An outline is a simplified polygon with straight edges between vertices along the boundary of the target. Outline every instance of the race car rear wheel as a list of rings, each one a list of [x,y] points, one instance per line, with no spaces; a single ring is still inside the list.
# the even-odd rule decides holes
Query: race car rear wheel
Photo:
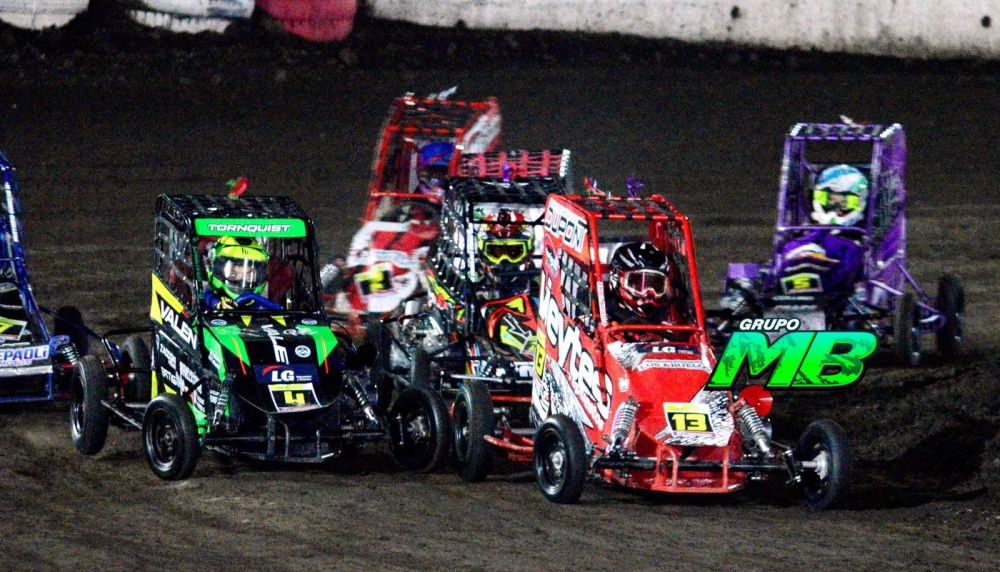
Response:
[[[393,457],[402,467],[413,472],[430,472],[437,468],[446,458],[450,450],[451,442],[450,422],[447,407],[439,394],[425,386],[411,386],[403,390],[396,399],[389,412],[389,430]]]
[[[88,355],[80,359],[75,367],[71,383],[70,426],[73,443],[82,454],[93,455],[101,451],[106,441],[109,424],[109,414],[102,401],[108,398],[106,374],[104,367],[96,356]]]
[[[483,439],[488,435],[493,435],[495,424],[493,406],[488,387],[480,380],[468,380],[460,387],[454,403],[452,422],[455,451],[455,465],[461,478],[467,482],[479,482],[485,479],[492,465],[493,459],[493,447]]]
[[[142,423],[143,451],[147,461],[154,474],[165,480],[180,480],[188,478],[194,470],[200,457],[201,450],[195,418],[188,404],[178,394],[161,394],[150,402],[145,411]]]
[[[800,476],[805,498],[809,505],[817,509],[824,509],[829,507],[847,487],[851,464],[847,437],[840,425],[831,420],[818,420],[808,425],[799,440],[795,454],[797,460],[805,465]]]
[[[369,382],[376,387],[377,400],[376,407],[383,412],[388,410],[394,390],[394,381],[390,374],[390,363],[391,343],[390,334],[382,324],[372,321],[366,327],[364,343],[371,343],[376,349],[376,357],[374,362],[369,368]]]
[[[963,330],[965,303],[963,282],[959,276],[945,275],[939,281],[937,297],[937,308],[941,313],[944,319],[944,324],[936,333],[938,351],[947,359],[955,359],[961,351],[963,342]]]
[[[534,465],[537,481],[542,494],[550,501],[561,504],[568,504],[576,502],[582,494],[587,474],[587,455],[583,436],[573,420],[561,413],[546,420],[536,432],[534,440]]]
[[[893,348],[896,358],[901,365],[914,367],[920,364],[922,356],[919,328],[920,311],[913,292],[905,292],[897,301],[893,316]]]
[[[120,348],[120,360],[123,366],[129,368],[133,371],[129,376],[129,381],[125,388],[126,400],[145,403],[150,401],[152,389],[151,356],[147,344],[141,335],[136,334],[127,337]]]

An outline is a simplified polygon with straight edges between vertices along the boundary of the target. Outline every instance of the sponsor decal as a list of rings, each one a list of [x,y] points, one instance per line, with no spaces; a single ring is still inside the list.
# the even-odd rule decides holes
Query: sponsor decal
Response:
[[[580,329],[576,324],[567,325],[555,299],[551,294],[552,280],[546,276],[543,281],[539,311],[544,327],[544,333],[550,345],[556,349],[556,366],[565,372],[569,380],[570,386],[591,419],[602,423],[608,419],[614,387],[609,377],[605,376],[603,380],[596,369],[593,358],[583,347]]]
[[[588,230],[585,221],[575,213],[556,202],[552,202],[546,211],[544,219],[544,228],[560,238],[565,244],[577,253],[582,253],[582,246]]]
[[[300,345],[295,348],[295,353],[298,357],[302,358],[306,358],[311,355],[312,351],[308,346],[304,345]]]
[[[637,368],[638,371],[644,371],[650,369],[687,369],[709,371],[713,369],[700,360],[661,359],[647,359],[640,362]]]
[[[37,360],[48,359],[49,355],[49,345],[39,346],[0,349],[0,367],[14,367],[30,365],[33,361]]]
[[[287,349],[280,342],[284,339],[273,325],[265,324],[261,328],[271,341],[274,352],[275,361],[282,363],[288,363],[288,354]]]
[[[316,366],[309,364],[293,364],[291,365],[281,364],[263,366],[259,365],[254,367],[256,376],[258,382],[271,384],[276,383],[291,383],[312,382],[317,380],[317,371]]]
[[[196,219],[195,224],[195,230],[199,235],[216,236],[224,235],[228,236],[283,237],[290,238],[306,236],[306,226],[304,221],[300,219]]]
[[[194,331],[188,323],[182,320],[181,316],[164,300],[159,300],[159,307],[163,322],[167,323],[176,334],[192,348],[196,348],[196,339]]]
[[[762,330],[769,328],[788,328],[798,325],[798,319],[782,319],[768,320],[743,320],[739,325],[747,328],[733,333],[708,381],[706,389],[729,389],[733,384],[742,368],[746,368],[750,377],[757,377],[770,369],[771,374],[764,385],[769,388],[796,389],[841,388],[859,381],[865,372],[864,360],[874,354],[877,348],[877,338],[874,333],[865,331],[787,331],[771,344],[767,335]]]
[[[309,319],[304,319],[302,320],[302,324],[307,325],[315,325],[318,323],[315,319],[307,318]]]
[[[228,324],[227,320],[217,318],[210,321],[210,325],[215,326],[224,326]]]

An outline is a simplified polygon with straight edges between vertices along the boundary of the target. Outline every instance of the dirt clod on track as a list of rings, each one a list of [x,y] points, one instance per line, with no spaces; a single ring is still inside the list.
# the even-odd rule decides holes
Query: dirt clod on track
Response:
[[[359,21],[356,35],[341,45],[317,45],[280,35],[261,19],[241,25],[223,37],[177,36],[138,28],[99,2],[96,9],[62,30],[36,34],[0,28],[0,148],[19,168],[33,288],[41,305],[78,305],[94,330],[145,324],[148,308],[153,202],[158,193],[222,193],[229,178],[248,176],[251,193],[292,195],[316,220],[324,257],[345,250],[362,212],[375,138],[391,99],[405,92],[428,93],[458,85],[458,98],[499,97],[504,118],[503,145],[512,148],[569,148],[575,177],[591,176],[620,191],[631,172],[692,217],[704,296],[714,306],[727,261],[763,260],[769,252],[784,132],[796,121],[836,121],[841,113],[860,121],[901,122],[908,132],[908,265],[932,297],[938,276],[949,271],[963,276],[967,295],[966,354],[959,363],[941,363],[927,338],[927,364],[909,370],[878,364],[856,385],[838,392],[776,395],[775,438],[791,443],[814,418],[834,418],[846,428],[855,456],[852,486],[839,507],[822,513],[810,510],[779,478],[730,496],[650,496],[589,484],[579,506],[556,506],[543,501],[526,466],[502,463],[485,484],[467,485],[449,470],[426,476],[398,472],[379,447],[350,460],[319,467],[224,466],[206,454],[190,480],[170,484],[154,478],[141,456],[137,434],[113,431],[106,449],[92,459],[78,454],[70,442],[66,403],[0,407],[0,570],[75,570],[741,569],[944,569],[995,570],[1000,550],[1000,377],[997,328],[1000,225],[996,66],[973,62],[929,63],[758,52],[573,34],[471,32]]]

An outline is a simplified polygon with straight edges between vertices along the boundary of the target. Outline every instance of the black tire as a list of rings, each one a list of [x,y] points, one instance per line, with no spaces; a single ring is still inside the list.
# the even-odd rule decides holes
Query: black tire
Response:
[[[129,367],[132,371],[129,377],[128,385],[125,389],[126,400],[135,402],[147,403],[151,400],[152,386],[152,376],[151,372],[152,362],[149,348],[141,335],[136,334],[127,337],[120,348],[120,362],[123,367]]]
[[[431,362],[429,353],[422,348],[418,348],[413,351],[412,358],[410,379],[412,385],[432,387],[431,372]]]
[[[832,505],[847,487],[851,468],[851,461],[847,437],[841,426],[832,420],[818,420],[808,425],[799,440],[796,450],[796,460],[816,465],[810,468],[803,468],[801,475],[801,482],[805,499],[810,506],[817,509],[825,509]]]
[[[914,294],[906,291],[897,301],[893,316],[893,349],[896,359],[901,365],[913,367],[918,366],[921,362],[922,356],[920,336],[918,332],[920,313]]]
[[[86,329],[81,311],[77,308],[73,306],[62,306],[56,312],[53,330],[54,335],[66,335],[74,345],[81,356],[86,355],[90,353],[90,339]]]
[[[83,357],[75,366],[71,382],[70,407],[70,426],[73,443],[80,452],[86,455],[94,455],[100,452],[105,444],[109,425],[109,413],[102,403],[108,396],[106,372],[97,356],[89,355]]]
[[[467,380],[459,389],[453,406],[452,429],[455,452],[455,465],[459,475],[465,482],[479,482],[484,480],[492,467],[493,459],[493,447],[483,439],[486,435],[493,435],[495,424],[493,406],[488,387],[480,380]]]
[[[201,449],[195,418],[188,404],[178,394],[161,394],[151,401],[144,412],[142,424],[143,453],[154,474],[165,480],[182,480],[188,478],[193,472],[199,460]]]
[[[390,357],[391,345],[390,334],[383,325],[373,321],[367,325],[364,343],[372,343],[376,349],[376,359],[369,369],[369,382],[376,387],[377,399],[376,407],[383,412],[388,411],[394,391],[394,381],[390,373]]]
[[[582,434],[575,422],[566,415],[558,414],[544,421],[536,432],[534,440],[534,467],[539,488],[545,498],[552,502],[560,504],[569,504],[577,502],[582,494],[588,471],[587,453]]]
[[[941,278],[938,285],[937,302],[937,308],[944,317],[944,324],[936,333],[938,351],[947,359],[954,360],[961,354],[963,344],[965,303],[963,282],[959,276],[947,275]]]
[[[412,386],[402,390],[391,407],[388,420],[392,454],[398,464],[409,471],[422,473],[434,471],[447,457],[450,450],[451,438],[450,421],[446,405],[439,394],[424,386]]]

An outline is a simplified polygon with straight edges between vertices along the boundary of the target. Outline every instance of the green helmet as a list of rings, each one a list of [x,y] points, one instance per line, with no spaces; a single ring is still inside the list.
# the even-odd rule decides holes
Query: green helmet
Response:
[[[249,237],[222,237],[213,246],[210,260],[211,268],[210,285],[216,295],[233,299],[247,292],[262,294],[266,286],[268,254],[257,239]]]

